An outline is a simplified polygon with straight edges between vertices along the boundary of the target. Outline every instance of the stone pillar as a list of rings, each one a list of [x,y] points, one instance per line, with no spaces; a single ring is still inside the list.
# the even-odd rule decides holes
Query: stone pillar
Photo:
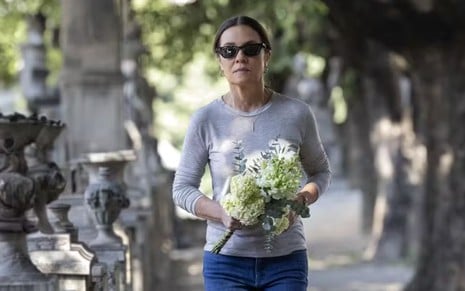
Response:
[[[157,94],[156,89],[150,85],[141,73],[140,58],[148,52],[142,41],[142,30],[131,9],[131,0],[122,0],[123,33],[122,71],[125,77],[124,93],[126,104],[126,126],[138,159],[128,167],[127,176],[128,185],[132,186],[128,194],[131,200],[131,208],[127,211],[123,212],[120,218],[126,233],[131,234],[132,240],[129,251],[129,259],[131,263],[131,281],[133,290],[174,290],[170,276],[173,271],[171,259],[169,255],[174,245],[174,207],[171,196],[171,173],[162,167],[161,159],[158,153],[158,141],[153,135],[153,115],[152,104]],[[150,248],[145,242],[151,241]],[[153,264],[157,264],[157,268],[152,268]]]
[[[50,119],[57,120],[61,119],[60,104],[60,96],[59,91],[56,85],[52,87],[47,86],[46,80],[49,73],[46,62],[47,46],[44,40],[44,34],[46,26],[46,19],[43,14],[27,15],[27,39],[21,46],[22,57],[24,66],[20,73],[20,81],[21,89],[27,101],[29,110],[34,113],[46,116]],[[66,163],[65,158],[65,149],[62,140],[53,151],[53,156],[54,160],[58,165],[62,166]]]
[[[153,164],[148,165],[152,154],[158,155],[156,147],[148,150],[156,152],[145,154],[150,142],[157,143],[153,135],[153,109],[152,104],[156,94],[155,89],[151,87],[140,71],[139,58],[148,52],[141,39],[141,27],[134,18],[127,15],[124,27],[124,35],[122,61],[121,66],[122,72],[125,78],[124,87],[125,111],[126,127],[132,142],[133,147],[136,151],[139,158],[136,162],[131,164],[128,171],[128,184],[138,186],[133,188],[139,189],[140,193],[128,193],[131,198],[132,206],[143,208],[150,207],[152,203],[150,195],[152,191],[151,183],[157,174],[162,172],[161,159],[157,156]],[[123,2],[128,6],[130,6],[130,3]],[[131,15],[130,10],[125,13]]]
[[[123,79],[120,69],[120,21],[115,0],[78,0],[61,0],[62,11],[60,35],[60,39],[63,56],[63,68],[60,80],[60,85],[64,119],[69,125],[66,135],[69,157],[70,160],[76,158],[82,153],[120,150],[128,147],[124,127],[123,94]]]
[[[22,91],[28,102],[29,109],[33,112],[38,112],[39,105],[45,103],[47,98],[47,94],[46,77],[48,76],[49,72],[46,66],[46,53],[43,35],[45,28],[45,18],[41,13],[36,15],[29,15],[27,18],[27,40],[21,47],[24,66],[20,74],[20,82]]]

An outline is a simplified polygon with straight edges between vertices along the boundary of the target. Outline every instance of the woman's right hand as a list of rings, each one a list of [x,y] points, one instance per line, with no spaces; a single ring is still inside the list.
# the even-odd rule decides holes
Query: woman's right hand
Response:
[[[230,230],[234,231],[238,229],[241,229],[243,225],[242,224],[239,220],[232,217],[227,214],[223,208],[223,214],[222,212],[221,220],[225,227]]]

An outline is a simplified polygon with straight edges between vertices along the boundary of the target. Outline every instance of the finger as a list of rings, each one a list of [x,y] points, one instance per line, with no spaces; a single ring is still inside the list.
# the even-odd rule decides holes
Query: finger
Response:
[[[298,202],[303,204],[306,205],[307,205],[307,200],[306,196],[302,195],[299,195],[297,199]]]
[[[241,224],[240,222],[236,220],[232,220],[228,225],[229,225],[228,229],[233,230],[240,229],[242,225]]]

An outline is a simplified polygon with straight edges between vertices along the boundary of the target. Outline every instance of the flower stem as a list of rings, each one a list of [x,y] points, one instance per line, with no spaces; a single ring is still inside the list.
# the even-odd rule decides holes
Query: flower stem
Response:
[[[217,254],[219,254],[221,250],[226,243],[230,238],[234,232],[234,230],[229,230],[228,228],[228,231],[224,233],[223,237],[216,243],[212,250],[212,253]]]

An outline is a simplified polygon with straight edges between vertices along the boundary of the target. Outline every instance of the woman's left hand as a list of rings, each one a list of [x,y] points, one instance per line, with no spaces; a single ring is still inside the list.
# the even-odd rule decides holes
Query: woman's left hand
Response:
[[[300,203],[305,205],[306,206],[310,205],[312,203],[309,203],[309,197],[308,199],[309,193],[307,192],[299,192],[298,195],[295,200]]]
[[[296,200],[302,203],[306,206],[310,206],[308,205],[315,203],[319,196],[318,186],[314,183],[310,183],[306,184],[297,195]]]

